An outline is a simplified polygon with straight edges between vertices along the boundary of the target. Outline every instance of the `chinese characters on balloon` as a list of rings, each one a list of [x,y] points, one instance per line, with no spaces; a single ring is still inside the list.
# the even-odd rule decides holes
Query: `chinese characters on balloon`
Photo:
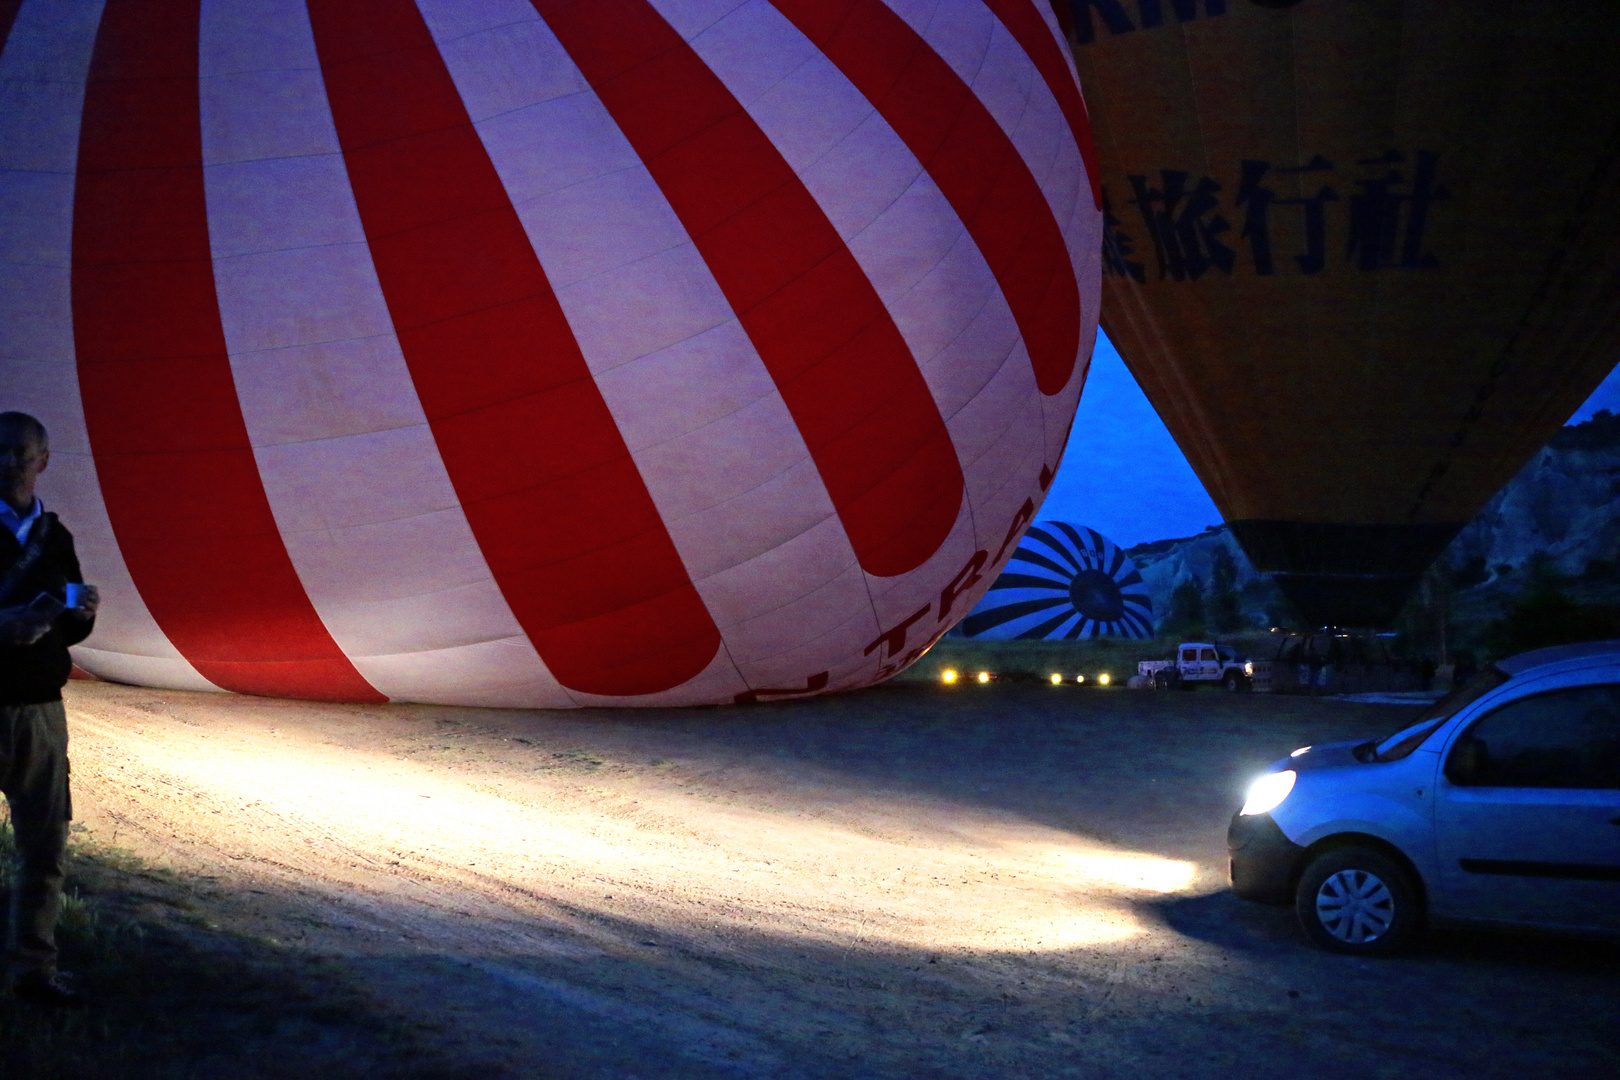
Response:
[[[1268,276],[1280,273],[1320,274],[1334,263],[1359,270],[1438,268],[1439,260],[1424,242],[1432,210],[1453,196],[1437,178],[1439,154],[1421,151],[1409,155],[1393,149],[1375,157],[1355,161],[1353,169],[1340,170],[1320,153],[1301,166],[1288,167],[1261,160],[1241,159],[1235,183],[1223,184],[1209,176],[1195,177],[1185,170],[1161,169],[1156,181],[1143,174],[1128,174],[1134,221],[1121,220],[1114,211],[1110,192],[1104,187],[1105,230],[1102,253],[1104,273],[1146,283],[1151,269],[1144,261],[1149,246],[1155,259],[1156,280],[1193,281],[1212,270]],[[1293,251],[1274,250],[1273,236],[1282,214],[1293,214],[1292,232],[1301,239]],[[1276,186],[1292,176],[1307,193],[1283,198]],[[1226,214],[1241,220],[1234,236],[1234,224]]]

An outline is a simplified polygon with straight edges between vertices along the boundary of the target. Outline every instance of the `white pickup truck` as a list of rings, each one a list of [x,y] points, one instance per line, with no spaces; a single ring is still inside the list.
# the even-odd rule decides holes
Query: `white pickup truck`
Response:
[[[1145,661],[1138,664],[1139,674],[1152,679],[1155,688],[1178,687],[1185,690],[1194,690],[1200,683],[1219,684],[1229,691],[1250,690],[1254,671],[1254,663],[1230,647],[1211,643],[1186,642],[1179,644],[1175,660]]]

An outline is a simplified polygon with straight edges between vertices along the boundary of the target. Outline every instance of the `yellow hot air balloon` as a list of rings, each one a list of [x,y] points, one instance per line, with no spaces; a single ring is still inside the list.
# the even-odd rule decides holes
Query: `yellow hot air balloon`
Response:
[[[1361,626],[1387,624],[1433,557],[1600,383],[1620,353],[1620,4],[1486,0],[1056,0],[1091,109],[1105,209],[1102,323],[1258,568],[1274,573],[1306,622]]]

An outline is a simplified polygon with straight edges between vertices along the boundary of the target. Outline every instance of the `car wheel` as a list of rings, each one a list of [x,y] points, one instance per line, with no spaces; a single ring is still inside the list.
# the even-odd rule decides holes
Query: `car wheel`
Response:
[[[1313,860],[1305,869],[1296,889],[1295,908],[1300,922],[1313,943],[1327,950],[1358,955],[1388,955],[1409,947],[1423,922],[1422,901],[1410,873],[1390,857],[1371,847],[1347,846],[1328,850]]]
[[[1222,685],[1227,692],[1237,692],[1241,687],[1242,678],[1234,672],[1228,672],[1223,679]]]

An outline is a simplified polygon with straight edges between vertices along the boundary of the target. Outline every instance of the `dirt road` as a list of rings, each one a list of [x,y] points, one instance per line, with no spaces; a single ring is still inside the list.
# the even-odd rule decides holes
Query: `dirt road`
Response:
[[[892,686],[839,698],[738,709],[527,713],[453,708],[329,706],[73,683],[69,695],[78,813],[96,835],[202,881],[212,909],[228,927],[335,959],[486,1075],[521,1077],[1157,1077],[1600,1076],[1620,1071],[1618,951],[1530,939],[1438,934],[1415,956],[1376,964],[1327,956],[1303,946],[1288,914],[1237,902],[1224,889],[1224,824],[1245,781],[1266,762],[1303,743],[1396,728],[1408,711],[1397,708],[1206,693],[1187,695],[1024,686]]]

